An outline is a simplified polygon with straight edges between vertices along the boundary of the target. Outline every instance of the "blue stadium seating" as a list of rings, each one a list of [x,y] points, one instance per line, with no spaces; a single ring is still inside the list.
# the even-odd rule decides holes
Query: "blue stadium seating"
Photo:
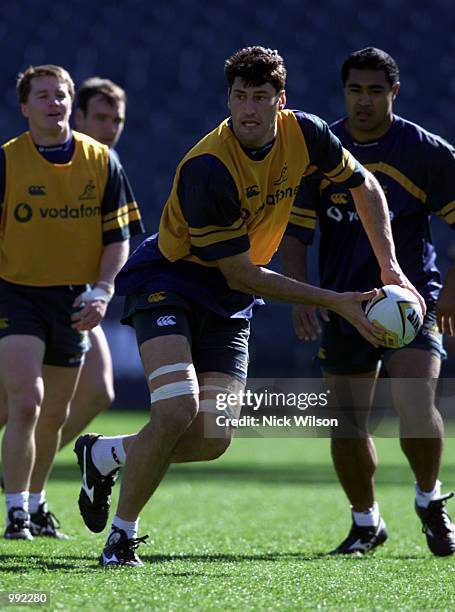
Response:
[[[226,115],[226,88],[223,77],[223,62],[234,50],[248,44],[261,44],[279,49],[288,62],[288,107],[309,110],[331,122],[344,112],[339,72],[341,61],[352,50],[369,45],[381,46],[397,58],[402,74],[402,88],[396,108],[398,112],[455,142],[455,41],[452,0],[384,0],[380,3],[354,0],[325,0],[309,3],[298,0],[249,0],[227,0],[202,3],[195,0],[122,0],[68,0],[63,3],[5,0],[0,7],[0,38],[4,60],[1,74],[2,106],[0,125],[3,141],[22,131],[25,125],[15,100],[14,85],[16,73],[31,63],[53,62],[67,67],[77,82],[93,74],[111,78],[125,87],[129,98],[126,129],[119,146],[119,153],[127,170],[150,230],[156,227],[161,209],[170,187],[175,167],[187,149]],[[259,375],[272,368],[277,376],[305,374],[300,351],[293,340],[288,307],[272,306],[263,316],[268,323],[255,326],[256,338],[252,344],[252,374]],[[286,331],[274,338],[274,351],[267,351],[268,331],[272,323]],[[444,266],[448,264],[447,233],[441,233]],[[305,361],[313,350],[305,348]],[[266,354],[267,364],[258,356]]]

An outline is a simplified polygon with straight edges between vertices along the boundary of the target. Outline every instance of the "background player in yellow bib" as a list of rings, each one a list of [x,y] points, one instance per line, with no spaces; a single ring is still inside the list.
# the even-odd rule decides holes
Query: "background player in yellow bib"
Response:
[[[408,284],[395,258],[385,198],[374,178],[343,148],[321,119],[301,112],[284,110],[286,70],[278,52],[258,46],[242,49],[225,62],[231,116],[193,147],[178,167],[171,193],[162,214],[158,236],[151,237],[137,249],[116,279],[117,292],[127,296],[124,321],[134,326],[151,395],[151,421],[135,436],[106,439],[90,433],[79,438],[75,447],[84,480],[78,503],[87,527],[100,532],[107,523],[110,487],[119,465],[126,462],[118,509],[101,558],[101,565],[142,565],[135,551],[142,539],[137,539],[138,514],[160,483],[170,463],[214,459],[228,448],[234,427],[217,425],[216,393],[243,390],[247,372],[249,323],[254,307],[261,302],[257,294],[287,301],[326,305],[352,322],[365,338],[376,344],[375,329],[365,318],[360,303],[375,292],[339,294],[313,287],[265,269],[281,240],[290,216],[299,224],[314,224],[315,218],[294,207],[303,176],[317,169],[331,180],[350,188],[381,267],[384,282]],[[239,405],[225,416],[239,416]]]
[[[105,146],[87,136],[71,131],[69,124],[74,88],[70,75],[59,66],[46,65],[28,68],[18,79],[17,90],[23,115],[28,119],[29,131],[3,145],[0,160],[2,198],[0,240],[0,312],[4,324],[0,330],[0,381],[7,394],[8,416],[2,449],[7,511],[6,539],[32,539],[32,534],[61,537],[54,517],[47,509],[44,486],[60,441],[60,431],[76,386],[84,354],[88,347],[86,331],[98,325],[104,315],[113,290],[113,279],[127,257],[129,233],[141,231],[140,216],[126,177],[118,161]]]
[[[114,392],[112,360],[108,344],[101,325],[89,331],[90,347],[86,354],[74,397],[70,405],[68,417],[62,429],[61,435],[60,448],[64,446],[86,427],[97,414],[108,407],[114,401]],[[86,134],[113,149],[119,140],[125,123],[126,95],[123,89],[108,79],[92,77],[83,82],[76,91],[74,121],[77,130]],[[7,418],[6,400],[0,388],[0,425],[5,425]]]

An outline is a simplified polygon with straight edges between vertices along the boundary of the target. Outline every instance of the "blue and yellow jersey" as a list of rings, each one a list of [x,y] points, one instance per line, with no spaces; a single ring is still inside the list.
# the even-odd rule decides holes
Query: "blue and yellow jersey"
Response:
[[[385,135],[373,142],[359,143],[353,140],[344,127],[345,119],[336,122],[331,128],[346,148],[351,151],[360,162],[375,175],[386,195],[390,210],[391,222],[399,263],[407,276],[428,302],[436,302],[441,287],[440,276],[436,263],[436,255],[429,228],[429,214],[434,213],[451,225],[455,226],[455,149],[443,139],[404,119],[394,115],[392,125]],[[322,177],[313,177],[305,181],[300,196],[299,205],[306,210],[310,210],[318,216],[321,231],[320,254],[320,268],[321,286],[339,291],[352,290],[367,290],[381,284],[378,265],[364,230],[356,212],[351,195],[343,186],[331,184]],[[286,231],[300,238],[308,244],[313,240],[313,230],[290,225]]]
[[[30,286],[49,286],[90,283],[97,280],[101,255],[104,245],[125,240],[131,235],[142,231],[140,214],[126,176],[119,162],[105,146],[85,135],[74,132],[74,152],[67,163],[52,163],[41,154],[33,142],[30,133],[26,132],[3,145],[0,160],[0,191],[3,195],[0,224],[0,277],[10,282]]]
[[[315,225],[315,215],[293,206],[303,177],[317,171],[329,180],[348,188],[360,185],[364,180],[364,172],[353,156],[344,149],[325,123],[317,117],[298,111],[285,110],[278,114],[276,139],[261,151],[244,150],[235,136],[227,119],[189,151],[177,168],[171,192],[161,217],[157,245],[156,238],[150,239],[135,252],[117,279],[117,289],[122,295],[137,292],[139,280],[149,290],[160,288],[153,282],[157,275],[168,277],[166,289],[183,292],[189,297],[201,301],[224,316],[244,316],[247,305],[253,303],[252,297],[230,290],[218,268],[217,260],[249,251],[252,262],[257,265],[266,265],[277,249],[290,218],[297,224],[304,227]],[[207,284],[212,285],[211,299],[201,298],[207,291]],[[180,281],[170,286],[178,276]]]

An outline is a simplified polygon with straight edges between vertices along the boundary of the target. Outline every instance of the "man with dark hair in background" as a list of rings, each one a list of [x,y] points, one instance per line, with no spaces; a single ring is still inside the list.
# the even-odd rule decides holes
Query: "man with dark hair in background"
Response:
[[[126,101],[126,93],[122,88],[108,79],[97,77],[91,77],[82,82],[76,93],[75,102],[75,124],[77,130],[87,134],[111,148],[115,147],[122,133],[125,123]]]
[[[76,387],[88,344],[87,331],[98,325],[104,316],[113,291],[114,278],[128,256],[130,235],[142,231],[139,211],[126,176],[118,160],[107,147],[87,136],[71,130],[69,122],[74,94],[74,84],[68,72],[59,66],[43,65],[29,68],[17,78],[17,91],[22,113],[27,118],[29,130],[3,145],[0,151],[1,232],[0,249],[0,316],[3,323],[0,329],[0,382],[6,396],[8,415],[2,446],[7,518],[5,539],[30,540],[33,536],[64,537],[58,530],[58,523],[47,507],[44,487],[60,442],[61,429]]]
[[[345,148],[352,152],[377,178],[387,195],[398,259],[405,273],[426,300],[427,312],[420,332],[411,344],[399,350],[376,348],[366,342],[349,323],[334,313],[322,313],[322,336],[319,358],[324,375],[336,390],[345,413],[354,417],[358,430],[332,431],[332,456],[338,477],[351,504],[352,526],[347,538],[334,550],[334,554],[364,553],[383,543],[387,537],[386,526],[381,517],[374,490],[374,474],[377,464],[376,452],[367,424],[381,359],[391,379],[393,403],[400,418],[400,443],[416,478],[415,509],[421,521],[428,545],[433,554],[440,556],[451,555],[455,550],[455,528],[444,508],[444,504],[453,494],[442,495],[438,478],[443,445],[443,423],[435,404],[435,387],[444,353],[441,332],[445,330],[452,334],[455,311],[455,266],[450,270],[442,289],[429,227],[429,214],[434,213],[451,225],[455,225],[455,151],[447,142],[422,128],[393,114],[393,103],[400,89],[398,66],[392,57],[380,49],[370,47],[351,54],[343,64],[342,73],[347,116],[330,126]],[[306,180],[301,205],[313,215],[314,222],[305,228],[290,225],[280,251],[286,272],[298,280],[306,281],[306,246],[312,242],[317,215],[321,229],[320,256],[321,287],[339,291],[361,290],[381,282],[380,272],[348,191],[343,186],[331,185],[320,175]],[[321,331],[314,306],[293,305],[293,318],[296,333],[301,340],[314,340]]]
[[[114,400],[114,389],[112,359],[106,337],[101,326],[97,326],[89,331],[90,348],[86,355],[74,398],[71,403],[69,415],[62,430],[61,448],[77,435],[102,411],[110,406]],[[76,91],[74,121],[77,130],[88,135],[109,147],[112,155],[117,155],[114,149],[124,129],[127,97],[125,91],[111,80],[94,76],[83,81]]]
[[[317,168],[329,179],[350,189],[373,246],[385,282],[409,285],[396,260],[385,199],[375,179],[344,150],[323,121],[314,116],[284,109],[286,72],[283,60],[276,51],[257,46],[240,50],[225,62],[230,117],[193,147],[178,166],[173,187],[161,217],[159,232],[139,246],[117,278],[116,292],[126,296],[124,322],[134,326],[151,395],[151,419],[137,435],[107,438],[90,433],[79,438],[75,445],[83,481],[79,499],[80,512],[91,531],[101,532],[108,519],[110,489],[119,465],[125,464],[118,508],[100,560],[102,565],[143,565],[135,551],[142,538],[137,538],[138,514],[155,491],[171,463],[214,459],[227,451],[241,406],[224,412],[225,424],[218,424],[217,393],[236,393],[243,390],[247,374],[249,323],[254,307],[259,304],[258,294],[286,301],[324,305],[346,317],[366,339],[377,345],[376,328],[367,321],[360,303],[376,292],[339,294],[303,284],[265,268],[279,245],[290,216],[298,224],[306,224],[306,217],[293,205],[303,176]]]

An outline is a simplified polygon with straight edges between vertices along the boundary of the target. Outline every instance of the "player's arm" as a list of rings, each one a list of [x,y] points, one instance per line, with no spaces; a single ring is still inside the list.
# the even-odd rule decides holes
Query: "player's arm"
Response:
[[[115,278],[117,274],[126,262],[129,254],[129,243],[128,239],[123,241],[105,245],[102,254],[100,264],[100,270],[98,278],[95,284],[95,287],[111,288],[106,290],[113,292]]]
[[[6,160],[4,150],[1,146],[0,148],[0,236],[3,232],[3,225],[4,227],[3,219],[3,215],[5,194],[6,178]]]
[[[426,169],[429,174],[429,183],[427,203],[428,208],[444,221],[453,229],[455,229],[455,183],[454,179],[455,169],[455,149],[450,143],[438,138],[433,140],[425,156]],[[451,336],[455,335],[455,262],[449,269],[445,278],[437,303],[437,316],[438,326],[441,333],[447,332]]]
[[[332,310],[349,321],[359,332],[366,339],[375,346],[379,345],[378,338],[373,334],[378,331],[367,319],[361,306],[362,303],[376,295],[376,290],[365,292],[351,292],[339,293],[329,290],[320,288],[301,282],[252,263],[248,251],[236,255],[218,260],[218,265],[230,288],[250,294],[257,294],[278,300],[296,304],[303,303],[314,306],[318,306]]]
[[[381,187],[372,174],[362,167],[350,153],[342,147],[340,142],[323,121],[318,118],[313,118],[313,122],[306,128],[309,135],[310,161],[332,182],[341,184],[350,189],[357,212],[367,235],[380,268],[382,283],[387,284],[395,284],[410,289],[417,297],[425,314],[426,308],[424,300],[403,272],[397,260],[393,239],[387,202]]]
[[[403,272],[397,261],[390,220],[388,205],[384,194],[378,182],[371,173],[365,170],[365,182],[359,186],[350,189],[356,209],[369,240],[381,270],[381,279],[384,285],[393,284],[410,289],[418,298],[424,315],[426,311],[425,301]]]
[[[307,283],[307,257],[308,245],[295,236],[289,234],[285,234],[279,250],[280,257],[285,274],[290,277],[303,283]],[[292,313],[294,331],[299,339],[307,341],[311,340],[314,341],[321,332],[321,328],[319,323],[316,306],[304,304],[293,304]],[[329,317],[326,309],[320,307],[319,311],[323,320],[328,321]]]
[[[118,159],[110,153],[109,160],[108,176],[101,208],[102,214],[103,249],[101,254],[98,277],[93,287],[79,295],[74,302],[75,307],[84,305],[73,317],[74,322],[73,327],[79,331],[91,329],[100,323],[105,316],[108,304],[114,292],[114,281],[115,277],[127,260],[129,252],[129,236],[142,232],[143,228],[139,211],[127,178]]]
[[[449,269],[445,279],[444,284],[438,299],[437,308],[437,316],[438,326],[441,333],[447,332],[449,336],[455,336],[455,262]]]
[[[112,297],[114,292],[114,283],[115,277],[128,258],[129,250],[129,241],[125,241],[108,244],[103,249],[100,261],[100,270],[98,278],[91,289],[84,292],[75,299],[74,307],[80,307],[83,303],[84,307],[73,316],[74,323],[73,327],[79,331],[91,329],[100,323],[106,313],[108,304]]]
[[[307,254],[308,248],[313,242],[316,225],[320,183],[320,178],[310,177],[302,181],[292,209],[286,231],[279,249],[279,253],[283,268],[286,275],[299,281],[306,283],[308,279],[307,272]],[[294,304],[292,308],[292,315],[294,330],[298,338],[306,341],[315,340],[321,331],[316,307],[304,304]],[[328,312],[324,309],[319,309],[322,320],[329,321]]]

